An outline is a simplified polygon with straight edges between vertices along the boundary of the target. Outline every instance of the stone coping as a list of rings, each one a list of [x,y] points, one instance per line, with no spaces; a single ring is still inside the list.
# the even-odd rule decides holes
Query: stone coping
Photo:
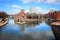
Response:
[[[60,26],[60,22],[55,22],[51,23],[51,25],[55,25]]]

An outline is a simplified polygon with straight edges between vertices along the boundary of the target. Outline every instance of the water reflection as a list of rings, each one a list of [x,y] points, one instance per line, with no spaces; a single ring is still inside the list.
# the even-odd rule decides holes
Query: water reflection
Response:
[[[40,25],[40,22],[36,21],[38,22],[28,22],[25,24],[19,24],[20,26],[21,31],[25,31],[26,26],[27,28],[30,27],[28,28],[33,28],[38,25]]]
[[[5,26],[3,26],[1,31],[2,35],[1,33],[2,37],[1,36],[2,39],[0,40],[55,40],[53,33],[50,26],[48,25],[44,22],[40,23],[41,22],[29,22],[25,24],[14,24],[14,23],[13,19],[10,19],[8,24]]]
[[[39,23],[41,22],[35,21],[37,22],[30,22],[26,24],[30,26],[30,27],[34,27],[41,24]]]
[[[24,31],[25,24],[20,24],[20,27],[21,31]]]

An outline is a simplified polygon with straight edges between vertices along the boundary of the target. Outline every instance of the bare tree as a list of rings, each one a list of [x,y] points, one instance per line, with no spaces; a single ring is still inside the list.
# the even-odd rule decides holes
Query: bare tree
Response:
[[[1,17],[4,22],[4,19],[9,17],[9,15],[5,12],[0,12],[0,19]]]

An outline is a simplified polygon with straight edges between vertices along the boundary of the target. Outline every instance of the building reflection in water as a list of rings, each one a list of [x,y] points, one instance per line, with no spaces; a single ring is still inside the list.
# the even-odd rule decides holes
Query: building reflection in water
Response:
[[[2,39],[0,40],[54,40],[55,39],[50,26],[48,25],[44,22],[40,23],[41,22],[29,22],[25,24],[14,24],[13,20],[11,19],[10,19],[8,24],[6,26],[2,27],[2,31],[1,29],[2,33],[1,32],[2,36],[1,34],[2,38],[1,36]]]
[[[20,26],[21,31],[24,31],[25,29],[25,27],[28,27],[33,28],[38,25],[40,25],[40,22],[38,21],[34,22],[28,22],[25,24],[19,24]],[[27,25],[28,26],[26,26],[26,25]]]
[[[20,28],[22,32],[23,30],[24,32],[25,24],[20,24]]]

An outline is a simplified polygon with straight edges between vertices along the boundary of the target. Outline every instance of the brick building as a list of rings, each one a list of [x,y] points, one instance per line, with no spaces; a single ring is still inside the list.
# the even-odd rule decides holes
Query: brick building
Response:
[[[55,11],[51,13],[50,11],[47,15],[51,18],[56,20],[60,20],[60,12],[59,11]]]
[[[39,14],[40,15],[36,14],[33,14],[35,13],[29,14],[25,13],[25,10],[23,8],[19,13],[14,15],[14,19],[15,23],[19,21],[23,21],[21,20],[28,21],[34,21],[34,19],[41,19],[41,15]]]

